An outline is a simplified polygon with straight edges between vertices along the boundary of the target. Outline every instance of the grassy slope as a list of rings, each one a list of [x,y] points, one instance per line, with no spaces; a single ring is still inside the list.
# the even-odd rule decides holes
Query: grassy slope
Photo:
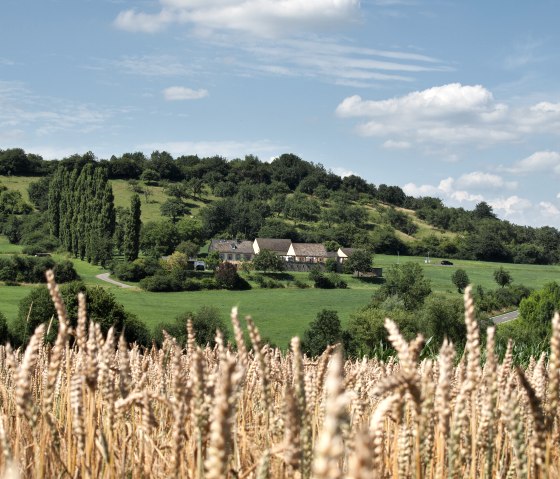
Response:
[[[148,202],[144,195],[140,193],[142,213],[142,221],[147,222],[161,219],[160,209],[161,205],[168,197],[165,193],[163,187],[157,186],[142,186],[150,191]],[[410,216],[420,229],[414,236],[409,236],[396,230],[397,235],[403,242],[413,242],[420,238],[432,235],[439,237],[453,237],[457,234],[439,230],[417,218],[412,210],[396,208]],[[131,198],[134,193],[129,187],[127,180],[111,180],[115,199],[115,206],[129,207]],[[34,177],[0,176],[0,183],[11,189],[20,191],[26,201],[29,201],[27,190],[28,184],[38,179]],[[375,206],[365,205],[369,215],[369,222],[373,226],[382,224],[382,218],[377,208],[385,208],[389,206],[382,204]],[[198,214],[200,208],[217,198],[208,194],[203,202],[190,199],[187,202],[193,215]],[[327,209],[332,206],[329,201],[322,206]]]

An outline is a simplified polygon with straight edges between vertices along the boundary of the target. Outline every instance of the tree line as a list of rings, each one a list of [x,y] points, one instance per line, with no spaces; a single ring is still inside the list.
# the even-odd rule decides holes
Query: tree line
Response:
[[[16,148],[0,151],[0,175],[44,175],[29,187],[30,198],[39,211],[45,211],[50,179],[64,170],[70,175],[93,165],[102,167],[107,179],[127,179],[132,182],[163,185],[169,197],[161,206],[161,213],[170,219],[171,226],[160,223],[149,230],[150,236],[156,228],[169,238],[178,236],[169,232],[190,212],[187,198],[199,200],[210,193],[217,198],[200,211],[202,241],[216,236],[251,239],[257,236],[284,237],[301,242],[329,242],[334,245],[353,246],[390,254],[428,255],[442,257],[535,264],[551,264],[560,262],[560,231],[548,226],[537,228],[516,225],[497,218],[490,205],[482,201],[472,210],[447,207],[439,198],[429,197],[416,198],[406,195],[400,187],[382,184],[375,185],[355,175],[342,178],[321,165],[306,161],[291,153],[281,155],[268,164],[251,155],[229,161],[219,156],[201,158],[195,155],[184,155],[176,158],[164,151],[154,151],[149,157],[139,151],[99,160],[91,152],[50,161]],[[11,192],[0,193],[0,219],[28,213],[29,209]],[[418,228],[414,216],[428,223],[438,230],[458,233],[455,237],[436,234],[413,238]],[[379,219],[376,225],[368,222],[369,214],[365,206],[377,208]],[[410,240],[404,241],[397,231],[409,236]],[[404,213],[400,208],[411,209],[415,215]],[[102,241],[112,235],[101,235]],[[178,243],[192,238],[180,238]]]

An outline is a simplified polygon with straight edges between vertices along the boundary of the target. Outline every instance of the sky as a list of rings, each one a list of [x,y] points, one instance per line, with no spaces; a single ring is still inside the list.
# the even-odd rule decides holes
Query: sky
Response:
[[[356,174],[375,184],[399,185],[412,196],[438,196],[448,205],[471,209],[482,200],[489,202],[499,217],[521,225],[560,227],[560,28],[560,4],[557,0],[526,2],[379,0],[2,0],[0,38],[0,149],[20,147],[49,159],[92,151],[99,159],[134,151],[166,150],[176,157],[183,154],[220,155],[230,159],[252,154],[267,162],[283,153],[294,153],[305,160],[320,164],[340,175]]]

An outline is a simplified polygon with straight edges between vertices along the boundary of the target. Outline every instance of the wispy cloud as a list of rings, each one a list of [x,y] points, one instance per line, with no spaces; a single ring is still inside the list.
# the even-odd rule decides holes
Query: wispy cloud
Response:
[[[515,189],[519,185],[514,181],[507,181],[502,177],[498,175],[479,171],[464,174],[459,177],[456,184],[461,188],[470,189],[488,190],[501,189]]]
[[[521,107],[517,108],[495,100],[491,92],[480,85],[465,85],[454,83],[419,91],[415,91],[400,97],[381,100],[365,100],[356,95],[345,98],[338,106],[336,110],[337,115],[342,118],[358,118],[362,120],[357,126],[357,132],[364,136],[383,138],[395,141],[405,141],[413,144],[438,145],[476,144],[482,147],[506,142],[519,141],[528,135],[545,133],[556,135],[560,133],[560,103],[542,102],[529,107]]]
[[[195,100],[204,98],[208,96],[208,91],[204,89],[194,90],[193,89],[179,86],[173,86],[167,88],[163,90],[164,99],[170,101],[191,100]]]
[[[505,58],[504,63],[505,68],[510,69],[516,69],[547,60],[540,52],[544,42],[531,36],[528,36],[514,45],[512,53]]]
[[[106,121],[123,111],[113,108],[106,108],[91,104],[74,102],[59,98],[39,96],[35,94],[23,84],[18,82],[0,82],[0,129],[31,132],[40,136],[48,135],[58,131],[73,131],[85,133],[91,132],[106,126]]]
[[[161,55],[147,55],[123,56],[117,59],[105,59],[101,58],[95,59],[83,68],[94,70],[106,70],[117,71],[124,74],[152,77],[183,77],[192,75],[200,70],[199,65],[191,63],[187,65],[176,57],[168,54]]]
[[[245,52],[250,59],[235,60],[231,66],[239,68],[242,72],[297,76],[309,78],[316,78],[333,83],[359,87],[366,87],[386,81],[411,82],[417,75],[428,72],[443,72],[452,69],[435,58],[410,52],[382,50],[358,47],[339,40],[324,38],[310,38],[306,39],[289,39],[270,42],[265,40],[257,42],[247,41],[236,42],[234,47]],[[231,43],[221,41],[218,45],[224,48],[231,48]]]

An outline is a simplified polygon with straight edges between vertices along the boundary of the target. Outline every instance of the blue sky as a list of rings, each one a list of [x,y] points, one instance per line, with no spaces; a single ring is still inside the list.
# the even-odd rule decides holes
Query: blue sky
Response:
[[[449,205],[471,208],[481,199],[490,203],[499,216],[519,224],[560,226],[560,29],[560,1],[527,2],[366,0],[2,0],[0,46],[0,149],[18,146],[52,159],[90,150],[101,159],[131,151],[166,150],[173,154],[222,155],[230,159],[252,153],[267,161],[289,151],[341,174],[355,173],[374,183],[399,184],[409,194],[439,196]]]

